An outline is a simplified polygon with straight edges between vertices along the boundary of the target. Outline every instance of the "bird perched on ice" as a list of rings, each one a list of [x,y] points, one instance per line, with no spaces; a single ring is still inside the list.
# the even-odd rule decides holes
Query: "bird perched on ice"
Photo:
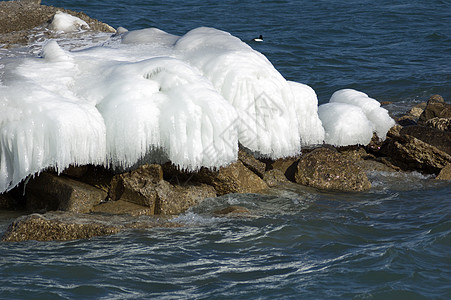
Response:
[[[252,41],[257,42],[262,42],[263,40],[263,36],[261,35],[258,36],[260,37],[252,39]]]

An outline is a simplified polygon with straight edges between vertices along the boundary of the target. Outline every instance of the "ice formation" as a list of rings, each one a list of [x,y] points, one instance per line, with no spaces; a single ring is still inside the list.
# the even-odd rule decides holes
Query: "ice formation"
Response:
[[[277,158],[299,153],[301,144],[321,143],[324,137],[324,130],[317,114],[317,97],[312,89],[299,83],[287,82],[264,56],[228,33],[210,28],[196,28],[180,38],[154,28],[117,34],[103,45],[79,51],[65,51],[54,40],[46,44],[40,57],[4,60],[0,81],[0,192],[9,190],[27,177],[51,166],[60,171],[72,164],[97,164],[115,167],[129,168],[144,161],[171,161],[183,169],[196,170],[202,166],[219,168],[237,159],[238,143],[263,156]],[[79,24],[63,14],[58,14],[54,20],[54,30],[62,31],[71,29],[66,23]]]
[[[335,92],[328,103],[320,106],[318,112],[323,125],[326,132],[325,137],[325,142],[331,144],[339,146],[353,145],[358,144],[365,145],[369,143],[372,137],[374,131],[380,139],[385,139],[387,132],[395,123],[393,119],[388,115],[388,111],[380,107],[380,103],[376,100],[369,97],[365,93],[351,89],[344,89]]]
[[[49,29],[50,29],[54,31],[66,32],[70,32],[77,31],[81,29],[88,29],[89,25],[84,21],[79,18],[63,12],[59,11],[57,11],[53,18],[51,24],[50,22]]]

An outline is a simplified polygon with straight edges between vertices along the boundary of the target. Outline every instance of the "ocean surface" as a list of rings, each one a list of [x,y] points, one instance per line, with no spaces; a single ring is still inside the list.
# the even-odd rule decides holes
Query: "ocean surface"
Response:
[[[69,242],[44,242],[0,243],[0,299],[275,299],[451,299],[451,184],[418,173],[396,174],[377,172],[368,174],[373,187],[368,193],[340,193],[324,192],[292,184],[275,189],[264,195],[229,195],[207,200],[174,220],[186,225],[180,228],[127,231],[117,235]],[[179,36],[198,26],[209,26],[230,32],[264,54],[287,79],[308,84],[316,91],[320,103],[326,103],[334,91],[344,88],[353,88],[364,92],[376,100],[394,102],[386,107],[393,114],[402,113],[434,94],[441,94],[449,103],[451,95],[451,1],[439,0],[383,1],[285,1],[281,0],[239,1],[137,1],[133,0],[89,1],[46,1],[41,4],[57,6],[84,12],[116,28],[121,26],[130,30],[155,27]],[[248,217],[218,217],[213,212],[228,205],[241,205],[252,211]],[[4,232],[9,224],[20,212],[0,211],[0,235]],[[261,34],[265,39],[260,43],[250,41]]]

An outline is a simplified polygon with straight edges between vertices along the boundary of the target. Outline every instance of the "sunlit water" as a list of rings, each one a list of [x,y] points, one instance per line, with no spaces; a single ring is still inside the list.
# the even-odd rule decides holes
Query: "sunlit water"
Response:
[[[175,220],[186,225],[180,228],[128,231],[117,235],[70,242],[43,242],[0,243],[0,299],[90,299],[185,298],[270,299],[279,298],[434,299],[451,299],[451,190],[449,182],[442,182],[414,173],[405,174],[369,173],[373,188],[365,193],[327,193],[290,184],[274,190],[265,195],[230,195],[206,201]],[[346,87],[358,89],[381,101],[393,101],[390,111],[397,114],[437,93],[451,100],[451,3],[447,1],[226,1],[43,1],[44,4],[80,10],[115,27],[136,29],[153,26],[174,34],[181,35],[198,26],[210,26],[230,32],[266,55],[279,71],[288,79],[306,83],[313,87],[322,103],[326,102],[334,91]],[[218,217],[213,212],[228,205],[241,205],[252,211],[248,217]],[[18,213],[0,212],[0,233],[4,231]],[[249,40],[261,34],[265,37],[263,43],[254,43]]]

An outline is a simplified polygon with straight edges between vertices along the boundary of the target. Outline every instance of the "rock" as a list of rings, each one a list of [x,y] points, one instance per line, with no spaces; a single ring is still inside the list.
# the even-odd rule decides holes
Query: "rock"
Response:
[[[97,236],[108,235],[117,233],[122,230],[122,226],[105,225],[100,223],[75,223],[68,219],[64,220],[50,217],[38,214],[34,214],[22,217],[15,220],[9,227],[2,239],[2,241],[15,242],[29,240],[47,241],[56,240],[64,240],[85,239]]]
[[[58,10],[75,16],[83,20],[89,24],[91,31],[115,32],[115,29],[108,25],[97,20],[91,18],[84,13],[71,11],[65,9],[42,5],[38,5],[37,1],[30,0],[28,1],[0,1],[0,44],[5,44],[9,47],[15,44],[27,44],[29,39],[33,34],[32,30],[41,25],[41,30],[45,32],[45,25],[53,16]]]
[[[436,179],[441,180],[451,180],[451,164],[448,164],[442,169],[436,178]]]
[[[44,210],[59,210],[80,213],[89,212],[93,207],[106,199],[108,193],[82,182],[76,181],[67,177],[59,176],[50,173],[44,172],[32,180],[26,185],[27,209],[31,211]]]
[[[167,182],[163,181],[156,186],[156,188],[158,199],[157,205],[155,211],[156,214],[165,215],[172,215],[181,214],[191,207],[196,205],[206,198],[216,197],[216,190],[211,186],[203,184],[180,186],[174,186]]]
[[[263,179],[265,182],[269,187],[273,187],[282,184],[290,183],[291,182],[287,179],[282,171],[278,169],[271,169],[273,170],[266,171],[263,177]]]
[[[121,200],[116,201],[110,201],[102,203],[94,207],[90,212],[99,213],[112,214],[116,215],[120,215],[124,214],[132,216],[151,215],[153,214],[153,210],[151,208]]]
[[[403,170],[414,170],[429,173],[434,173],[436,174],[449,163],[451,162],[451,156],[445,152],[440,150],[435,147],[416,138],[410,135],[404,134],[399,135],[399,136],[388,139],[381,149],[381,153],[382,153],[389,157],[390,162]]]
[[[250,210],[244,207],[240,206],[234,206],[232,205],[220,210],[215,211],[214,213],[220,215],[247,215],[251,213]]]
[[[426,102],[422,102],[422,103],[416,105],[409,110],[406,115],[404,115],[400,117],[396,120],[399,125],[406,126],[417,125],[418,120],[420,116],[423,112],[426,107]]]
[[[411,126],[405,127],[398,133],[401,135],[409,135],[414,137],[426,143],[431,145],[444,152],[451,155],[451,132],[445,132],[429,127],[421,126],[415,125],[417,126]]]
[[[437,129],[442,131],[451,132],[451,118],[441,118],[435,117],[437,118],[434,118],[427,120],[425,125],[429,127]]]
[[[161,166],[157,164],[153,164],[151,165],[145,164],[130,172],[119,174],[113,177],[110,190],[108,194],[110,200],[114,201],[121,200],[133,203],[150,208],[151,210],[151,214],[154,214],[157,200],[157,193],[155,187],[156,184],[163,180],[163,172]]]
[[[442,97],[438,95],[434,95],[428,100],[427,105],[424,111],[420,116],[418,122],[418,124],[423,125],[429,120],[433,118],[451,118],[451,104],[448,104],[444,101]]]
[[[354,163],[358,166],[363,170],[368,173],[369,172],[377,171],[384,172],[395,172],[399,170],[399,168],[397,168],[388,163],[383,161],[383,159],[380,161],[375,160],[371,159],[368,159],[364,160],[357,161]]]
[[[287,179],[293,182],[295,182],[295,175],[298,161],[299,161],[300,156],[298,156],[294,157],[282,158],[268,163],[269,168],[268,169],[270,170],[275,169],[279,170],[284,174]]]
[[[268,187],[262,179],[243,165],[242,161],[238,161],[226,167],[222,167],[217,171],[213,171],[203,168],[197,173],[195,174],[194,179],[197,181],[210,185],[214,187],[218,195],[223,195],[231,193],[254,193],[265,189]]]
[[[82,166],[72,166],[72,165],[62,171],[62,174],[66,175],[73,178],[81,178],[84,176],[85,176],[89,169],[89,166],[86,165]]]
[[[15,209],[17,206],[17,201],[9,194],[0,194],[0,210],[6,210]]]
[[[364,191],[370,189],[371,185],[366,174],[362,169],[333,149],[323,147],[316,149],[302,157],[299,162],[297,167],[297,171],[295,175],[296,182],[300,184],[326,190],[351,191]]]
[[[423,102],[416,105],[409,110],[408,115],[410,115],[418,119],[423,112],[427,105],[427,103],[425,102]]]
[[[258,160],[252,155],[248,153],[243,149],[240,147],[238,154],[238,158],[243,164],[245,166],[260,177],[262,179],[264,175],[266,170],[266,164]]]
[[[203,199],[217,196],[214,187],[203,184],[198,184],[194,182],[186,185],[173,185],[163,179],[163,174],[162,167],[156,163],[152,165],[143,165],[134,171],[121,174],[115,176],[112,181],[109,197],[112,202],[109,206],[120,211],[119,208],[114,208],[114,202],[119,201],[130,202],[148,209],[141,213],[152,215],[156,214],[169,215],[182,213],[192,206],[196,205]],[[137,208],[138,212],[141,209]]]
[[[91,214],[81,214],[57,211],[44,214],[34,214],[20,217],[11,224],[2,238],[2,241],[15,242],[30,240],[47,241],[51,241],[56,240],[63,241],[79,239],[86,239],[99,236],[114,234],[126,229],[161,227],[180,227],[180,224],[171,221],[165,217],[158,217],[140,216],[140,217],[121,215]]]

